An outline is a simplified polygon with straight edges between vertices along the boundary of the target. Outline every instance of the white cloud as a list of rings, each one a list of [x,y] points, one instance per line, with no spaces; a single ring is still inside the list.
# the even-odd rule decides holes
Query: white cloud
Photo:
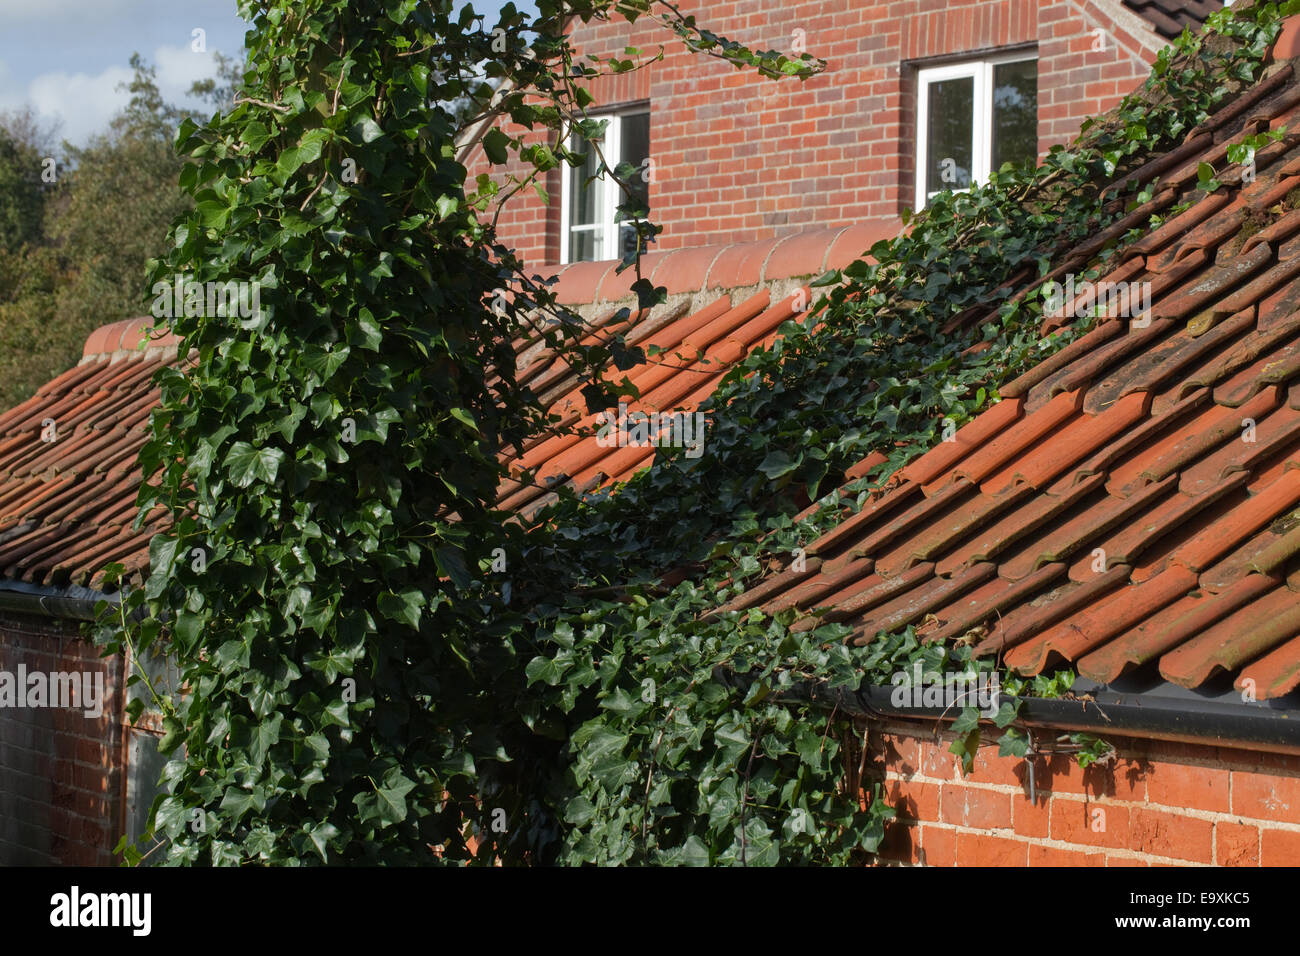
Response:
[[[106,130],[109,118],[129,101],[129,93],[116,90],[117,84],[130,81],[131,69],[124,67],[110,67],[96,76],[79,73],[52,72],[40,75],[31,81],[26,92],[26,100],[44,121],[61,121],[61,136],[74,143],[83,144],[92,134]]]
[[[79,145],[84,144],[92,135],[106,131],[110,119],[129,102],[130,95],[125,89],[119,90],[118,84],[129,84],[133,73],[127,66],[112,66],[95,75],[58,71],[43,73],[32,80],[25,91],[0,83],[0,110],[13,109],[29,104],[45,123],[60,122],[60,137]],[[196,105],[186,95],[192,82],[215,74],[215,61],[212,52],[195,53],[187,46],[159,46],[148,60],[156,69],[156,80],[164,100],[177,105]],[[0,60],[0,80],[5,76],[4,64]]]
[[[216,63],[211,46],[205,53],[194,53],[189,46],[160,46],[155,50],[151,62],[157,67],[157,82],[164,99],[169,102],[178,104],[187,101],[186,93],[194,81],[215,75]]]

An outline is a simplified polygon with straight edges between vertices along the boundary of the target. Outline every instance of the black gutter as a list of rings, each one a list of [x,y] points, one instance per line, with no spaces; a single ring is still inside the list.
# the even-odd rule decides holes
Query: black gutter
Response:
[[[61,619],[84,621],[96,620],[95,608],[98,602],[105,600],[116,606],[120,600],[119,593],[109,594],[78,586],[57,589],[34,585],[19,581],[0,580],[0,611],[5,611]]]
[[[1078,679],[1074,685],[1074,699],[1000,696],[998,702],[1020,702],[1017,724],[1051,730],[1154,739],[1250,750],[1262,749],[1300,755],[1300,710],[1294,708],[1293,701],[1243,702],[1235,695],[1213,701],[1181,689],[1163,692],[1126,692]],[[953,722],[960,714],[960,708],[908,706],[893,703],[896,686],[869,685],[856,691],[845,688],[831,688],[823,682],[801,681],[772,697],[801,701],[862,718]],[[752,679],[715,667],[715,678],[739,691],[746,691]]]
[[[1087,694],[1092,700],[1002,696],[1000,700],[1020,703],[1018,723],[1055,730],[1109,734],[1247,749],[1265,749],[1300,754],[1300,711],[1276,707],[1263,703],[1234,703],[1117,692],[1100,686]],[[821,702],[856,716],[951,721],[959,716],[957,709],[899,706],[892,703],[895,686],[868,686],[856,692],[806,684],[791,696]]]

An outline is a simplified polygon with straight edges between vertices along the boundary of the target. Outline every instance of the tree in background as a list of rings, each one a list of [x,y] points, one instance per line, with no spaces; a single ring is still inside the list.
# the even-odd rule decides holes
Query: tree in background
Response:
[[[130,102],[110,121],[107,130],[80,148],[66,143],[60,153],[51,146],[52,133],[41,130],[29,112],[0,117],[0,406],[10,407],[28,398],[39,386],[79,361],[87,335],[102,324],[146,313],[148,304],[139,281],[149,259],[163,253],[168,226],[192,201],[176,184],[181,164],[172,144],[184,112],[165,101],[156,83],[156,71],[136,54],[131,57],[132,80],[125,86]],[[219,79],[196,83],[191,95],[212,95],[215,106],[221,107],[233,68],[228,60],[219,60]]]
[[[7,258],[18,255],[26,244],[39,242],[43,233],[43,219],[47,185],[42,179],[42,158],[48,154],[49,133],[41,130],[33,113],[29,110],[0,115],[0,254]],[[0,282],[4,281],[5,273],[0,271]],[[1,285],[0,297],[7,291]]]

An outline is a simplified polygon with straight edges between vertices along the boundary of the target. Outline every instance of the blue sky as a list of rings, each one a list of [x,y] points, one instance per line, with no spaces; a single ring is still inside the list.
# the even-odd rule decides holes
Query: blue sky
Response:
[[[0,0],[0,112],[30,107],[47,127],[59,123],[55,136],[82,145],[89,136],[104,129],[110,117],[127,102],[127,94],[116,90],[117,84],[130,79],[129,59],[134,51],[157,68],[159,85],[166,100],[181,105],[198,106],[184,96],[192,81],[214,74],[214,51],[241,56],[247,25],[237,17],[235,0]],[[477,0],[472,5],[492,21],[505,0]],[[203,29],[206,52],[193,51],[195,29]],[[517,3],[518,8],[531,8],[531,3]]]

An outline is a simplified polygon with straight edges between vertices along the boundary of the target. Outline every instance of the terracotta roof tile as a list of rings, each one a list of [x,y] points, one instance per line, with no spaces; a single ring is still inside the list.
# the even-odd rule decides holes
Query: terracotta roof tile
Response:
[[[780,240],[773,239],[764,241],[737,244],[723,250],[716,258],[710,267],[707,283],[707,287],[729,289],[755,285],[762,281],[768,259]]]
[[[860,586],[853,595],[836,595],[836,599],[825,617],[826,621],[841,622],[858,617],[894,599],[897,595],[906,593],[919,583],[934,580],[932,564],[927,563],[914,566],[896,577],[884,578],[874,574],[859,581]]]
[[[606,271],[592,301],[606,300],[616,301],[632,294],[631,287],[637,281],[638,273],[636,268],[630,267],[619,273],[617,267]],[[640,274],[642,278],[650,279],[660,264],[670,253],[664,252],[653,252],[642,255],[640,265]]]
[[[1066,581],[1037,597],[1020,605],[997,620],[988,637],[975,646],[976,654],[994,653],[1017,645],[1035,634],[1039,633],[1061,620],[1090,606],[1126,581],[1129,569],[1126,565],[1117,565],[1083,583]],[[1058,571],[1049,577],[1054,582],[1060,578]],[[1058,562],[1044,567],[1063,567]]]
[[[996,474],[1025,451],[1038,445],[1048,436],[1056,432],[1078,412],[1082,397],[1079,391],[1060,394],[1040,409],[1020,418],[984,443],[974,453],[963,459],[946,475],[942,475],[927,485],[927,494],[931,486],[940,486],[955,477],[964,477],[974,482],[982,482]],[[985,488],[986,493],[994,493],[1002,488]]]
[[[842,230],[817,230],[793,235],[780,240],[774,249],[770,261],[775,270],[783,271],[791,270],[790,275],[819,275],[827,269],[827,260],[830,249],[839,237]]]
[[[1006,665],[1023,673],[1034,674],[1042,671],[1052,653],[1074,661],[1090,650],[1123,633],[1149,615],[1151,606],[1164,606],[1185,595],[1196,587],[1196,574],[1189,569],[1176,566],[1142,583],[1120,587],[1103,595],[1098,602],[1014,648],[1003,658]]]
[[[1160,661],[1160,672],[1167,680],[1189,687],[1199,686],[1218,669],[1233,670],[1259,655],[1300,634],[1300,602],[1289,588],[1282,584],[1240,608],[1217,624],[1163,655]]]
[[[1057,563],[1045,566],[1019,582],[1006,582],[1000,577],[995,578],[977,592],[945,609],[942,626],[926,635],[928,641],[942,641],[957,637],[979,626],[984,622],[1000,618],[1003,613],[1018,606],[1028,598],[1058,584],[1066,569],[1063,564]]]
[[[894,237],[900,226],[895,219],[880,219],[847,227],[808,230],[780,238],[646,253],[642,260],[642,273],[656,285],[665,287],[670,296],[714,290],[738,289],[791,278],[814,277],[829,269],[843,268],[866,252],[876,241]],[[617,261],[575,263],[536,270],[542,277],[555,277],[554,292],[559,304],[581,306],[617,301],[627,296],[636,273],[631,269],[617,275]],[[114,335],[102,329],[103,335],[93,339],[97,351],[106,351],[99,347]]]
[[[661,350],[644,364],[625,371],[610,366],[603,375],[612,384],[626,379],[638,389],[639,398],[624,402],[628,413],[692,414],[716,389],[724,374],[756,348],[771,346],[781,324],[804,313],[815,299],[806,286],[773,304],[769,283],[819,274],[833,244],[846,229],[810,231],[785,239],[661,253],[654,262],[652,281],[666,285],[671,295],[715,287],[759,290],[743,299],[734,292],[724,294],[704,307],[670,312],[665,320],[637,315],[621,328],[628,344]],[[590,490],[624,481],[654,461],[654,446],[601,447],[596,434],[606,410],[588,411],[579,378],[547,348],[516,342],[520,360],[517,376],[547,402],[556,427],[553,433],[528,439],[522,450],[503,455],[513,477],[500,485],[497,506],[529,517],[556,498],[549,492],[559,481]],[[631,278],[613,276],[613,263],[579,263],[561,269],[557,297],[572,304],[582,295],[619,295],[630,286]],[[791,243],[818,251],[816,267],[783,251]],[[607,317],[588,338],[592,345],[612,330]],[[855,228],[854,237],[881,233],[881,227]]]
[[[856,627],[855,643],[860,645],[868,643],[880,632],[889,632],[919,621],[923,616],[961,598],[978,586],[996,577],[997,567],[989,561],[972,565],[959,574],[948,578],[935,578],[925,587],[911,587],[898,596],[873,608]],[[932,570],[932,563],[918,566]]]
[[[131,527],[136,517],[134,505],[141,481],[134,460],[148,436],[147,417],[159,397],[149,380],[161,365],[175,363],[177,340],[172,336],[150,337],[148,320],[128,320],[101,327],[88,336],[81,364],[41,387],[34,398],[0,416],[0,575],[42,585],[87,584],[107,563],[130,561],[138,568],[147,564],[147,539]],[[43,421],[54,420],[55,433],[53,441],[42,441]]]
[[[860,559],[849,563],[834,573],[822,574],[819,559],[813,558],[806,561],[809,568],[817,567],[809,574],[800,576],[800,583],[791,589],[791,581],[778,578],[782,586],[763,595],[764,602],[763,609],[772,615],[791,606],[805,609],[818,606],[829,596],[848,589],[869,578],[878,582],[878,576],[872,577],[873,564],[870,560]],[[767,597],[774,597],[770,602]]]
[[[1159,34],[1167,38],[1177,37],[1185,28],[1191,28],[1193,32],[1214,11],[1222,8],[1222,3],[1217,0],[1123,0],[1124,4],[1148,20]]]
[[[1018,397],[996,403],[991,409],[957,430],[950,441],[946,440],[909,464],[901,473],[902,478],[924,484],[933,483],[940,475],[950,471],[956,463],[1020,417],[1023,403]]]
[[[1036,495],[1030,490],[1019,488],[1001,497],[1015,508],[1008,508],[994,520],[987,521],[968,535],[965,542],[948,553],[938,563],[939,573],[946,575],[973,561],[1002,558],[1018,544],[1031,537],[1036,530],[1056,521],[1098,490],[1103,480],[1101,476],[1094,476],[1061,490],[1059,494],[1052,490]],[[1020,579],[1024,574],[1011,574],[1005,565],[1001,572],[1010,579]]]
[[[1254,694],[1255,699],[1281,697],[1300,686],[1300,638],[1293,638],[1262,657],[1244,666],[1235,682],[1235,687],[1243,692],[1249,690]]]
[[[921,486],[915,482],[908,481],[888,493],[878,497],[809,546],[808,553],[831,555],[839,553],[847,543],[868,527],[885,517],[901,510],[921,494]]]
[[[1272,588],[1274,582],[1261,575],[1250,575],[1222,595],[1200,596],[1189,594],[1164,607],[1157,609],[1140,624],[1079,660],[1079,672],[1085,676],[1104,681],[1114,680],[1128,665],[1141,665],[1158,658],[1165,651],[1180,645],[1244,603],[1254,600]]]
[[[891,222],[872,222],[847,227],[838,234],[828,250],[824,269],[842,269],[857,259],[865,258],[867,253],[876,242],[892,238],[897,232],[897,225]]]

